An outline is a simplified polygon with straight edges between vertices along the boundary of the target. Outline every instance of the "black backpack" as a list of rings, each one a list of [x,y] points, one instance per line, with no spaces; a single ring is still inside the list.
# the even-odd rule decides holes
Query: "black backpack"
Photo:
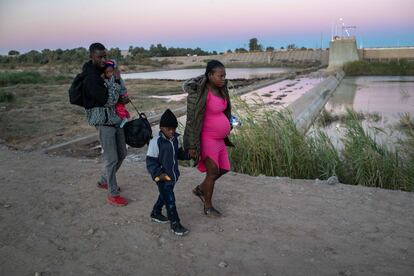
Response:
[[[83,85],[84,77],[81,73],[77,75],[76,75],[69,89],[69,99],[71,104],[77,105],[83,107],[84,107],[84,103],[83,94],[82,89],[83,91]]]
[[[123,126],[124,130],[126,142],[129,146],[136,148],[140,148],[144,146],[144,145],[148,145],[152,137],[152,131],[151,126],[144,113],[139,113],[139,118],[133,120],[128,122]]]

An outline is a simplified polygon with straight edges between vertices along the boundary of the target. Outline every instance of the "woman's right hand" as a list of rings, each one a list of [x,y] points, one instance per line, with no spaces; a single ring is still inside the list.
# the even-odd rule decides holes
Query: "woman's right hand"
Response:
[[[188,152],[189,156],[191,159],[195,159],[197,154],[195,149],[189,149]]]

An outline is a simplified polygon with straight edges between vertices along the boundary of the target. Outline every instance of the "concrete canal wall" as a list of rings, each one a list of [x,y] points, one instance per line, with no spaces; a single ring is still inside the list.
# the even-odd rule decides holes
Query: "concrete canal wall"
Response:
[[[334,92],[341,81],[344,78],[345,74],[342,70],[338,70],[326,79],[316,86],[310,90],[301,97],[292,103],[287,107],[292,113],[296,124],[298,128],[305,132],[307,131],[318,115],[327,102],[332,93]]]

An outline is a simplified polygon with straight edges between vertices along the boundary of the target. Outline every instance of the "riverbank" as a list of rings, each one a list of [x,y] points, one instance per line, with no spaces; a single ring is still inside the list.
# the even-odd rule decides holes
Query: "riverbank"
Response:
[[[94,128],[87,125],[83,108],[69,104],[67,92],[73,78],[67,78],[55,80],[43,74],[22,72],[22,73],[12,74],[12,78],[0,86],[0,140],[4,140],[8,145],[20,149],[28,150],[33,149],[46,148],[52,145],[66,142],[96,132]],[[140,112],[145,112],[148,117],[162,112],[167,108],[174,109],[185,107],[186,99],[182,97],[177,100],[171,101],[171,97],[182,94],[182,81],[168,80],[125,80],[129,95]],[[231,82],[233,87],[240,91],[246,91],[260,87],[290,76],[289,74],[272,79],[266,78],[236,79]],[[135,110],[129,105],[130,112],[136,116]],[[11,77],[8,72],[6,77]],[[23,78],[25,83],[21,84]]]
[[[414,76],[414,62],[402,59],[398,61],[381,62],[377,61],[356,61],[345,64],[343,68],[347,76],[405,76],[407,75]]]
[[[175,189],[178,207],[183,224],[191,230],[190,234],[183,238],[172,235],[166,225],[152,224],[149,219],[149,213],[157,193],[143,163],[125,162],[118,174],[123,194],[131,201],[127,207],[115,208],[105,203],[105,191],[96,188],[95,183],[102,165],[99,160],[80,159],[46,155],[36,151],[31,152],[13,151],[0,145],[0,176],[2,180],[0,202],[1,213],[0,240],[0,275],[35,275],[36,271],[44,275],[104,275],[108,274],[129,275],[303,275],[409,275],[413,269],[414,247],[413,241],[414,215],[414,194],[364,187],[338,184],[331,186],[321,181],[266,177],[254,177],[230,172],[218,181],[215,192],[215,204],[225,215],[219,219],[209,219],[203,215],[200,200],[191,194],[191,189],[202,180],[202,175],[192,168],[181,168],[181,178]],[[111,255],[111,262],[107,262],[109,251]]]

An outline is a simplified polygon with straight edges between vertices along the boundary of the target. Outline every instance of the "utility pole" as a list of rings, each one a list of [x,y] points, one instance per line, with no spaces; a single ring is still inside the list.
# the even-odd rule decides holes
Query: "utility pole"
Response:
[[[320,40],[320,49],[324,48],[323,47],[322,42],[323,44],[323,34],[321,31]]]

